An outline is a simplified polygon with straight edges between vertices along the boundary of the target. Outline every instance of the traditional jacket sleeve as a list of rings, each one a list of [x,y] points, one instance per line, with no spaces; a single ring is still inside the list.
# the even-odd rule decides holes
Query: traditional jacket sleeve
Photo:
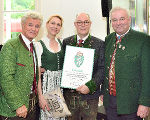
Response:
[[[139,104],[146,106],[150,106],[150,68],[149,70],[150,66],[150,52],[149,54],[150,50],[150,37],[146,36],[148,37],[147,41],[145,41],[142,47],[142,51],[141,56],[142,54],[141,59],[141,73],[142,77],[141,82],[141,89],[139,101]]]
[[[12,45],[8,43],[6,43],[3,47],[3,48],[0,55],[0,83],[3,94],[5,96],[7,103],[9,107],[12,111],[15,110],[20,107],[24,104],[21,97],[20,93],[17,86],[16,85],[15,80],[16,64],[16,52],[13,46],[14,45]]]
[[[85,84],[90,90],[90,94],[94,93],[97,89],[100,89],[100,85],[101,85],[104,79],[104,42],[102,41],[98,44],[100,44],[99,47],[98,52],[96,54],[94,59],[97,59],[97,64],[96,62],[97,65],[93,67],[97,67],[92,69],[96,69],[92,72],[94,72],[92,78],[92,80],[91,80]]]

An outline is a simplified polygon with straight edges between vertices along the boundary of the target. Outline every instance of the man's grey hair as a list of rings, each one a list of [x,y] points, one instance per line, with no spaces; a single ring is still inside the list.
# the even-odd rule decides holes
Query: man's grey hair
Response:
[[[127,9],[120,7],[116,7],[112,8],[109,14],[111,19],[112,15],[112,13],[116,11],[121,10],[125,11],[127,13],[128,19],[130,17],[130,13]]]
[[[26,13],[21,19],[21,25],[25,24],[27,19],[29,18],[41,20],[40,21],[41,24],[39,25],[41,25],[43,21],[43,17],[41,16],[42,15],[37,12],[33,11],[30,11]]]
[[[76,15],[76,17],[75,21],[76,21],[78,16],[82,14],[85,14],[89,19],[91,22],[90,17],[90,15],[86,13],[80,13]]]

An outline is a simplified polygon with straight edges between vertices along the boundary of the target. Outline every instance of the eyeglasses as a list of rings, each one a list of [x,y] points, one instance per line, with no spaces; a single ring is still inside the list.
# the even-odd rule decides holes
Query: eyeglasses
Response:
[[[78,26],[82,26],[84,24],[86,26],[88,26],[90,22],[91,21],[78,21],[76,22]]]

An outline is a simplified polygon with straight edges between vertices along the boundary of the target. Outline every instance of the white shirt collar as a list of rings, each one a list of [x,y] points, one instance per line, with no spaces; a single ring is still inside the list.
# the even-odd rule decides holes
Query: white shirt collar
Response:
[[[88,38],[89,34],[83,38],[82,39],[84,41]],[[77,35],[77,40],[78,42],[81,38]]]
[[[124,36],[129,32],[130,28],[129,28],[127,32],[121,35],[120,35],[116,33],[117,38],[119,35],[120,37]]]
[[[42,39],[42,40],[45,44],[45,45],[49,51],[54,52],[49,46],[50,44],[50,39],[46,36],[45,35]],[[55,37],[56,42],[58,43],[59,49],[58,51],[62,50],[61,49],[61,47],[57,38]]]

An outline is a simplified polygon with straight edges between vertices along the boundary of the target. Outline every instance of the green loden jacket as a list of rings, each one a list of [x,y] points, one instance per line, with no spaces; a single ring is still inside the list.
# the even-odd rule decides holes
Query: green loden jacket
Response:
[[[21,35],[16,38],[17,39],[12,39],[7,42],[3,47],[1,52],[0,53],[0,115],[8,117],[11,117],[16,116],[16,109],[24,105],[28,108],[29,106],[29,94],[30,96],[33,81],[34,71],[33,57],[29,51],[27,47],[22,39]],[[38,68],[37,66],[36,69],[36,73],[38,73]],[[37,81],[38,79],[38,74],[37,75]]]
[[[115,60],[115,74],[116,92],[117,106],[117,110],[118,114],[128,114],[133,113],[137,111],[138,105],[150,106],[150,36],[147,35],[143,33],[135,31],[131,29],[130,30],[122,39],[121,43],[119,43],[116,53]],[[109,69],[112,55],[115,48],[116,36],[115,38],[116,34],[115,33],[111,33],[113,34],[108,35],[105,40],[105,78],[104,83],[102,89],[103,89],[104,99],[104,105],[106,109],[109,104],[109,80],[108,82],[109,74]]]

